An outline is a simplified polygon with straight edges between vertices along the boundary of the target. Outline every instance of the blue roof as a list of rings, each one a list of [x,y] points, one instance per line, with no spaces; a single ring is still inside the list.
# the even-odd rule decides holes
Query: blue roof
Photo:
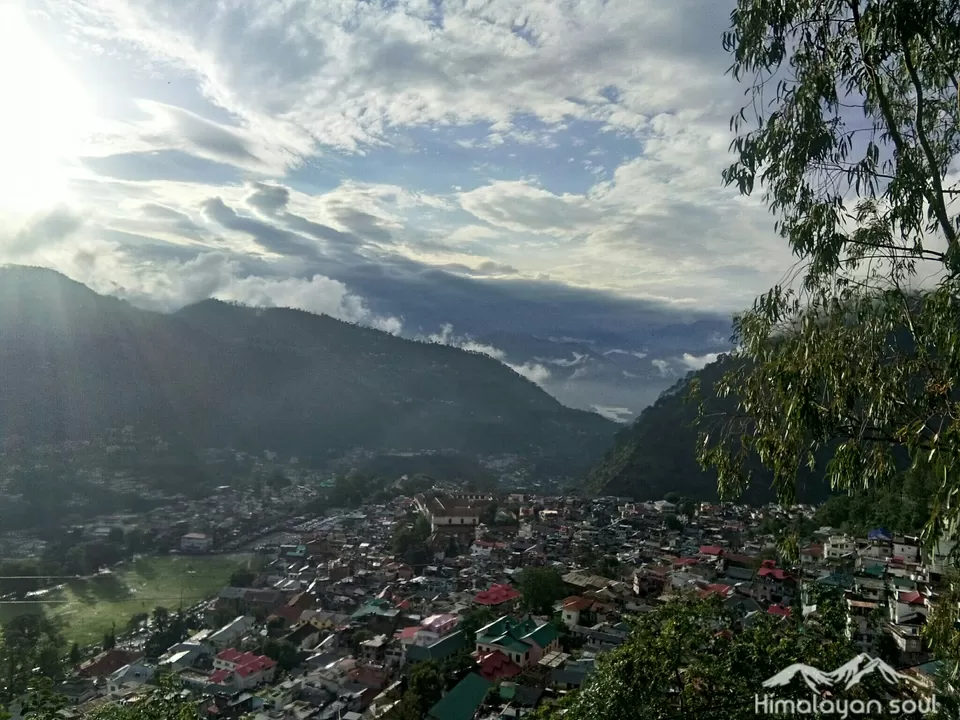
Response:
[[[868,532],[868,539],[871,540],[877,539],[886,540],[892,540],[893,536],[891,532],[885,528],[876,528]]]

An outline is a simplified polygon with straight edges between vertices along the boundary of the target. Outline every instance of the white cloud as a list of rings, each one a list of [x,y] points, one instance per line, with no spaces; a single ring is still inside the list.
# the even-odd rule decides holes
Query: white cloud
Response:
[[[627,408],[621,407],[604,406],[595,404],[591,406],[597,413],[607,418],[616,422],[627,422],[634,413]]]
[[[478,218],[492,225],[516,232],[540,233],[562,237],[579,234],[592,226],[601,219],[600,208],[592,207],[586,197],[567,195],[559,196],[523,181],[501,181],[461,194],[460,201],[463,208]]]
[[[696,356],[688,353],[684,353],[681,358],[682,363],[688,368],[692,370],[699,370],[718,359],[720,353],[708,353],[702,356]]]
[[[442,27],[434,22],[435,5],[416,0],[391,4],[317,3],[300,0],[266,4],[248,0],[212,4],[203,0],[77,0],[69,5],[47,0],[44,9],[68,25],[75,38],[90,48],[114,45],[131,61],[194,78],[208,99],[249,123],[270,128],[274,137],[296,138],[305,131],[322,143],[355,149],[358,142],[383,142],[388,126],[487,121],[500,133],[526,137],[510,123],[517,114],[530,114],[554,124],[571,117],[597,119],[631,130],[644,126],[648,117],[665,108],[681,109],[719,97],[711,63],[720,55],[719,30],[725,23],[728,7],[683,0],[665,5],[654,0],[583,0],[578,3],[519,4],[514,0],[444,3]],[[619,103],[612,103],[600,90],[616,82]],[[520,20],[533,43],[513,32]]]
[[[457,336],[451,324],[446,324],[441,328],[440,332],[429,335],[424,339],[428,342],[433,342],[453,346],[467,351],[480,353],[500,361],[519,374],[537,384],[542,385],[551,379],[550,370],[540,363],[534,362],[525,362],[521,364],[512,364],[506,360],[506,353],[495,347],[478,342],[466,336]]]
[[[733,2],[637,0],[395,2],[211,0],[31,0],[30,43],[18,42],[15,55],[37,59],[42,80],[70,101],[47,97],[21,77],[17,88],[38,103],[44,121],[29,143],[48,182],[26,184],[67,188],[45,199],[47,210],[66,195],[82,209],[87,239],[99,229],[211,251],[280,261],[285,251],[326,256],[349,251],[365,258],[402,257],[466,276],[526,278],[709,309],[739,309],[778,278],[791,259],[761,204],[720,187],[720,170],[728,163],[729,117],[742,99],[738,87],[722,73],[727,61],[720,43]],[[150,158],[172,150],[201,159],[161,168],[171,176],[189,175],[193,181],[149,177],[119,182],[97,174],[78,157],[137,153]],[[73,154],[68,181],[49,170],[43,139],[56,139],[56,157]],[[251,201],[255,181],[286,189],[282,207]],[[452,157],[464,166],[434,178],[432,172],[451,163],[426,138],[444,137]],[[250,220],[271,225],[274,240],[296,241],[266,248]],[[208,212],[215,197],[235,215]],[[26,111],[15,126],[29,129],[37,117]],[[11,174],[0,187],[25,185]],[[291,293],[282,285],[270,285],[270,292]],[[2,78],[17,78],[14,62]],[[166,216],[143,207],[168,208]]]
[[[661,359],[652,359],[651,363],[659,372],[662,376],[666,377],[675,374],[668,361]]]

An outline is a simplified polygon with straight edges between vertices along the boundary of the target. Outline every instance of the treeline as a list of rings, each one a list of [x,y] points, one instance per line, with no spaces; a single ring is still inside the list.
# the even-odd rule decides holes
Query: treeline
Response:
[[[0,560],[0,595],[14,594],[18,598],[47,586],[59,584],[61,580],[51,579],[51,576],[84,576],[93,574],[102,568],[109,567],[132,555],[151,549],[152,543],[149,535],[135,529],[125,533],[119,528],[113,528],[106,539],[84,540],[77,531],[66,533],[47,546],[38,559],[12,559]]]

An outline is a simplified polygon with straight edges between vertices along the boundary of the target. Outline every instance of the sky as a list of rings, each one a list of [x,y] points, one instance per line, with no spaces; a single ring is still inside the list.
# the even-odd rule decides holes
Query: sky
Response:
[[[733,0],[6,0],[0,7],[0,262],[46,266],[143,307],[167,312],[211,296],[254,304],[293,306],[411,336],[484,347],[570,404],[633,414],[656,393],[619,400],[615,389],[567,394],[549,382],[572,382],[578,355],[643,360],[643,368],[622,366],[621,391],[636,374],[672,382],[676,374],[711,360],[727,343],[730,315],[780,279],[792,261],[760,200],[723,187],[719,174],[731,160],[729,119],[743,99],[743,89],[723,72],[730,62],[720,46]],[[538,356],[532,346],[544,340],[561,349]]]

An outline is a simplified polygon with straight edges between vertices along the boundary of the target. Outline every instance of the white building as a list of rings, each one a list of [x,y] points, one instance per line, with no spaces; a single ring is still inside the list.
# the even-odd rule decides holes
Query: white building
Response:
[[[852,555],[856,550],[856,542],[850,537],[843,535],[835,535],[828,538],[824,546],[824,555],[826,559],[840,559]]]
[[[212,546],[212,538],[202,533],[189,533],[182,536],[180,545],[183,552],[206,552],[210,550]]]
[[[207,643],[216,649],[220,649],[229,647],[246,635],[252,628],[254,624],[254,618],[249,616],[239,616],[232,621],[210,635],[207,639]]]

